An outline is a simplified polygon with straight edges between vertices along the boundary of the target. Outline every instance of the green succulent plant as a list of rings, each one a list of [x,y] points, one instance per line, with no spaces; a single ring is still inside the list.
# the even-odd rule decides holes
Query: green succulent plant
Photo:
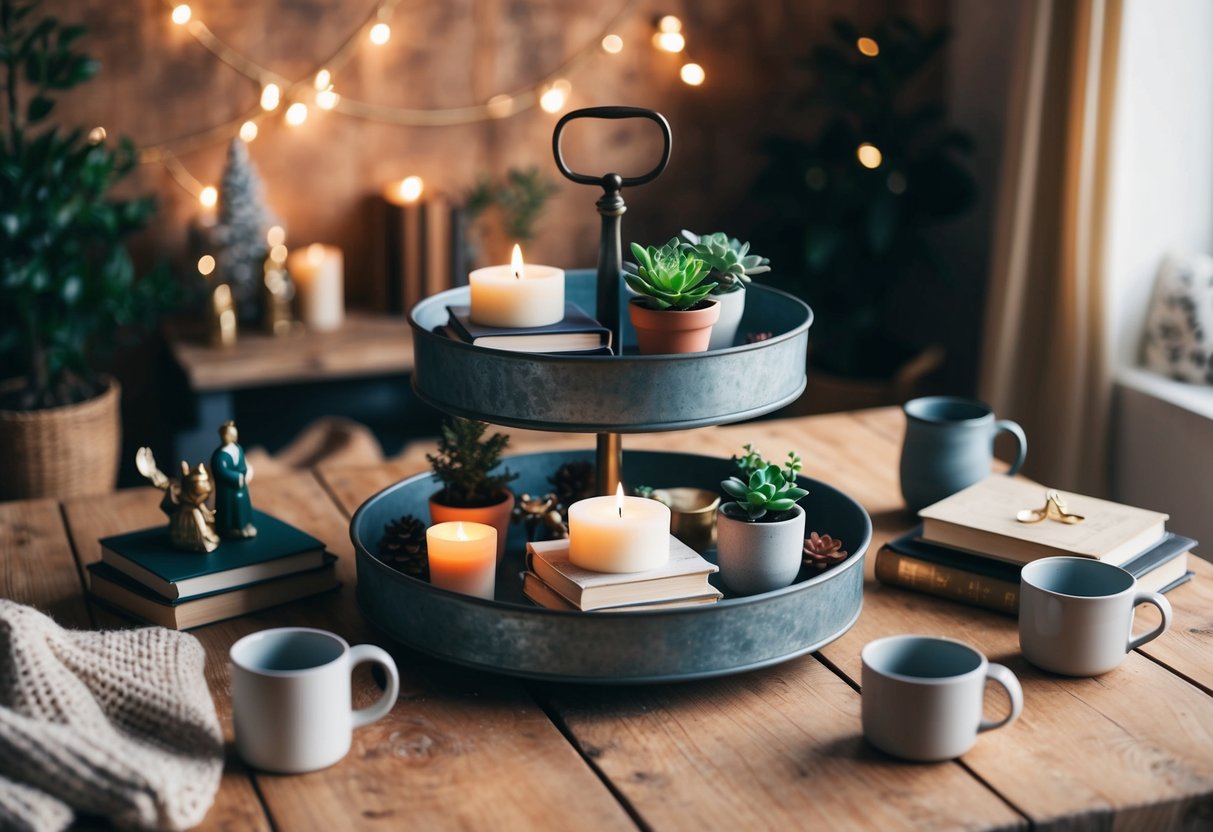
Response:
[[[706,263],[711,271],[709,278],[716,282],[713,294],[723,294],[741,289],[745,284],[749,283],[752,275],[770,272],[769,259],[749,252],[749,242],[742,242],[721,232],[701,236],[685,229],[681,232],[683,239],[679,245],[685,253],[693,254]]]
[[[633,242],[630,247],[636,262],[625,264],[625,279],[629,287],[642,296],[644,303],[651,308],[659,310],[687,310],[704,301],[716,285],[707,280],[709,270],[706,263],[695,255],[682,251],[679,239],[675,238],[659,248],[651,246],[645,248]]]
[[[808,491],[795,484],[795,471],[799,470],[799,458],[792,453],[785,469],[773,463],[753,470],[746,480],[733,476],[721,482],[722,489],[737,502],[726,505],[737,507],[752,522],[761,520],[771,514],[774,520],[778,514],[791,510],[800,499],[807,495]]]

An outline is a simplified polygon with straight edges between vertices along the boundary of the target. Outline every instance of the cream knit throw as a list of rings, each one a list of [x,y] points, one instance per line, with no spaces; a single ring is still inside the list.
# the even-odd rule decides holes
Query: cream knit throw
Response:
[[[65,630],[36,610],[0,598],[0,829],[59,830],[70,824],[74,811],[106,816],[119,826],[152,829],[184,829],[200,823],[213,801],[223,769],[223,738],[204,677],[205,654],[196,638],[186,634],[159,628],[95,632]]]

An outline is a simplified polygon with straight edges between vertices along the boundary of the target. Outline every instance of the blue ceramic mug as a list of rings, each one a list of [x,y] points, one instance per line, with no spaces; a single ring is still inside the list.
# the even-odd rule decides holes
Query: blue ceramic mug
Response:
[[[937,396],[914,399],[903,405],[907,425],[900,465],[901,490],[908,507],[915,512],[986,478],[992,466],[994,440],[998,433],[1004,431],[1011,433],[1018,442],[1018,455],[1007,473],[1013,475],[1019,471],[1026,457],[1027,441],[1023,430],[1017,423],[1007,420],[996,420],[992,409],[982,402],[959,397]]]

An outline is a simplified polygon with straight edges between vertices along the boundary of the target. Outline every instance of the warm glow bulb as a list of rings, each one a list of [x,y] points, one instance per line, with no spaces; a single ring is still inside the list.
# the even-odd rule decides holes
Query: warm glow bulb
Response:
[[[869,37],[860,37],[856,42],[856,46],[859,52],[865,56],[870,57],[875,57],[879,55],[880,51],[879,44],[873,39]]]
[[[290,105],[287,110],[284,118],[289,126],[298,126],[304,123],[308,116],[308,108],[303,102],[297,102]]]
[[[326,69],[320,69],[317,73],[314,79],[314,88],[321,91],[327,89],[331,86],[332,82],[331,72]]]
[[[208,208],[214,207],[217,203],[218,195],[218,190],[213,186],[209,185],[202,188],[199,194],[199,201],[202,206]]]
[[[246,143],[253,141],[257,136],[260,131],[256,122],[250,120],[244,122],[239,129],[239,137]]]
[[[89,131],[88,137],[89,143],[95,145],[104,142],[107,136],[107,132],[104,127],[98,126]]]
[[[275,83],[270,82],[264,85],[262,91],[260,102],[261,107],[267,111],[271,111],[275,109],[279,106],[281,99],[281,88]]]
[[[287,258],[288,251],[286,246],[283,244],[273,245],[269,254],[271,260],[276,263],[280,264],[284,263]]]
[[[861,165],[869,169],[876,169],[881,165],[883,157],[881,151],[873,145],[865,142],[859,145],[856,151],[857,158]]]
[[[680,76],[683,82],[692,86],[698,86],[704,83],[706,76],[704,69],[698,63],[687,63],[682,66],[680,72]]]
[[[278,225],[274,225],[269,228],[266,235],[267,243],[272,247],[282,245],[285,241],[285,231],[283,227]]]
[[[658,22],[657,28],[661,32],[667,33],[676,32],[680,32],[682,28],[682,22],[677,16],[671,15],[664,15]]]
[[[402,200],[406,202],[414,202],[419,199],[424,189],[424,183],[421,177],[412,175],[404,178],[400,183],[399,188],[399,193]]]
[[[340,97],[335,91],[330,88],[317,92],[315,98],[317,106],[324,110],[331,110],[335,108],[340,101]]]
[[[621,37],[615,34],[608,34],[602,40],[601,45],[603,50],[611,54],[618,54],[623,48],[624,43]]]
[[[215,258],[208,254],[201,256],[197,262],[197,269],[200,274],[204,276],[208,276],[214,271],[216,264]]]
[[[555,83],[540,96],[539,103],[541,108],[548,113],[555,113],[560,111],[566,104],[569,87],[567,80],[563,85],[559,82]]]
[[[513,246],[511,257],[511,265],[512,271],[516,279],[521,279],[524,275],[524,264],[521,249],[519,243]]]
[[[622,481],[617,485],[616,496],[616,502],[618,514],[621,518],[624,502],[624,491]]]
[[[391,36],[391,27],[386,23],[380,22],[373,25],[369,32],[369,38],[372,43],[376,45],[383,45],[387,43]]]
[[[685,47],[685,37],[679,32],[674,31],[672,32],[660,32],[654,35],[654,44],[661,50],[672,53],[677,53],[682,51]]]
[[[486,105],[486,110],[491,117],[497,119],[509,116],[513,110],[513,98],[507,94],[498,94],[489,99]]]
[[[182,3],[176,6],[172,9],[171,16],[172,22],[178,25],[183,25],[191,19],[192,13],[191,7],[187,4]]]

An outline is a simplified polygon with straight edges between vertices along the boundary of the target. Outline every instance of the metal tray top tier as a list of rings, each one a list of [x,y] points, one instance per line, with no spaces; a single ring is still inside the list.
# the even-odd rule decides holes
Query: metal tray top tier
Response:
[[[472,346],[435,331],[448,323],[448,307],[469,305],[467,286],[446,291],[417,303],[409,318],[414,331],[414,387],[420,398],[444,412],[503,425],[540,430],[593,433],[632,433],[674,430],[736,422],[770,412],[795,401],[804,389],[808,331],[814,317],[810,308],[792,295],[751,283],[739,332],[771,333],[765,341],[689,355],[635,355],[635,338],[625,313],[623,317],[624,356],[578,356],[520,353]],[[596,273],[591,270],[574,270],[566,274],[566,298],[595,315]]]

